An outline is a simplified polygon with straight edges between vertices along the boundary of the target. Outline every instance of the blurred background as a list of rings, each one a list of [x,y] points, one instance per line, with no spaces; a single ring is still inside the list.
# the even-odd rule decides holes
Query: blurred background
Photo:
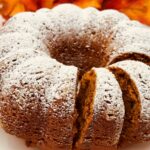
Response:
[[[138,20],[143,23],[149,25],[150,25],[150,0],[0,0],[0,10],[1,18],[0,16],[1,23],[8,19],[12,16],[20,12],[29,11],[36,11],[37,9],[44,8],[51,8],[62,3],[72,3],[79,6],[83,8],[91,6],[96,8],[100,10],[107,9],[116,9],[124,13],[130,17],[131,19]]]

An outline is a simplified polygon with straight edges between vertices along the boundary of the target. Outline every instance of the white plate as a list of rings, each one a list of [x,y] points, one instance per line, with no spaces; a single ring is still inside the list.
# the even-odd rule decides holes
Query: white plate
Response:
[[[1,129],[0,130],[0,150],[37,150],[39,149],[31,148],[26,147],[25,142],[21,139],[17,138],[14,136],[8,134]]]
[[[0,130],[0,150],[39,150],[35,148],[29,148],[25,146],[25,142],[22,140],[13,136],[8,134],[1,129]],[[150,150],[150,143],[146,143],[148,144],[144,144],[131,147],[124,149],[122,150]]]

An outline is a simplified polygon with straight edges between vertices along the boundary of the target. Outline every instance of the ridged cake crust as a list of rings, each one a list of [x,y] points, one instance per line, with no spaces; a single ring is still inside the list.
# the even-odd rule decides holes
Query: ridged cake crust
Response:
[[[51,9],[40,9],[36,13],[30,12],[21,13],[11,18],[0,30],[0,116],[1,124],[8,133],[18,136],[27,140],[28,145],[32,144],[43,149],[71,149],[74,141],[74,128],[77,116],[76,111],[76,101],[78,93],[77,87],[79,82],[78,70],[82,78],[82,74],[93,67],[103,67],[114,62],[126,59],[132,59],[141,61],[150,64],[150,45],[149,47],[150,38],[149,34],[150,30],[149,28],[135,21],[131,21],[125,15],[114,10],[109,10],[99,11],[94,8],[90,8],[82,9],[74,5],[68,4],[64,4]],[[100,69],[100,74],[97,68],[93,70],[99,76],[95,80],[97,83],[95,88],[101,93],[105,89],[108,82],[110,90],[103,93],[106,97],[102,99],[102,95],[97,92],[95,98],[93,106],[94,116],[93,125],[89,127],[90,136],[96,139],[91,143],[92,149],[96,145],[112,146],[116,144],[120,134],[123,117],[124,108],[122,104],[121,93],[120,89],[113,75],[107,69]],[[141,119],[144,118],[140,128],[139,137],[143,137],[143,140],[149,140],[149,123],[149,109],[146,109],[149,105],[148,101],[149,97],[149,77],[146,76],[150,68],[143,70],[139,68],[135,73],[134,79],[139,72],[143,75],[144,83],[138,78],[137,83],[139,87],[145,87],[139,90],[143,107]],[[106,138],[99,140],[101,135],[103,136],[102,128],[104,131],[102,124],[97,124],[98,120],[102,121],[102,117],[106,112],[104,119],[109,128],[114,120],[114,131],[106,130],[105,133]],[[137,62],[133,68],[140,66],[144,68],[148,67],[142,63]],[[108,115],[114,109],[118,110],[113,113],[113,117]],[[132,67],[129,62],[126,69],[130,68],[132,72]],[[108,107],[108,111],[100,111],[105,108],[104,106]],[[110,105],[104,100],[108,98]],[[114,101],[111,99],[117,97]],[[103,79],[99,78],[103,75]],[[112,123],[108,124],[109,120]],[[108,138],[108,133],[111,138]],[[114,92],[113,86],[116,90]]]
[[[113,29],[112,36],[112,40],[107,48],[109,52],[110,51],[111,51],[109,63],[107,64],[127,59],[130,59],[142,61],[148,64],[150,64],[150,50],[149,46],[150,40],[150,29],[146,26],[143,25],[136,21],[132,21],[128,20],[129,21],[124,20],[126,21],[119,22]]]
[[[131,144],[141,142],[145,142],[150,140],[150,98],[150,66],[147,65],[141,62],[129,60],[125,60],[127,61],[122,61],[112,65],[111,67],[110,65],[111,70],[114,68],[116,68],[116,72],[120,69],[124,70],[135,85],[137,90],[138,99],[140,107],[136,110],[138,114],[139,111],[138,118],[135,120],[131,120],[132,123],[137,122],[136,125],[134,125],[130,131],[132,131],[133,132],[127,133],[126,134],[127,130],[125,129],[123,133],[130,137],[126,138],[123,134],[123,139],[120,144],[123,145],[129,143]],[[131,103],[133,108],[136,107],[136,103],[135,105],[133,101],[133,103]],[[126,103],[126,100],[123,101]],[[129,126],[128,124],[128,128],[130,128]],[[127,109],[126,110],[127,112]]]
[[[23,34],[28,33],[43,42],[48,47],[51,57],[53,57],[59,61],[65,64],[70,65],[74,65],[80,68],[85,70],[90,68],[94,66],[105,66],[108,60],[109,56],[109,51],[106,50],[106,48],[111,39],[110,37],[113,27],[120,21],[129,19],[126,16],[114,10],[106,11],[99,12],[99,11],[93,8],[80,9],[79,7],[72,5],[67,5],[62,5],[58,6],[51,10],[40,10],[35,13],[28,12],[19,14],[10,19],[2,29],[0,35],[4,33],[11,33],[16,31]],[[65,11],[67,13],[62,13]]]
[[[29,142],[26,143],[35,145],[40,147],[45,148],[45,145],[49,147],[49,149],[71,149],[72,145],[73,131],[72,126],[73,128],[74,119],[76,115],[75,110],[76,85],[77,79],[77,69],[74,67],[68,67],[61,64],[50,58],[46,55],[37,56],[39,55],[26,59],[27,60],[17,65],[16,67],[2,75],[0,110],[1,113],[0,118],[3,128],[9,133],[23,138]],[[26,56],[26,51],[23,56]],[[17,58],[22,60],[22,57]]]
[[[94,112],[93,121],[94,133],[93,138],[94,136],[93,143],[93,148],[94,150],[97,146],[97,150],[99,147],[99,145],[104,146],[116,146],[120,137],[120,134],[122,129],[124,117],[124,107],[122,97],[122,93],[119,85],[113,74],[108,71],[109,70],[103,69],[94,69],[94,70],[96,74],[96,91],[94,105]]]
[[[125,59],[132,58],[134,54],[134,59],[145,61],[142,57],[144,56],[146,58],[146,62],[149,63],[150,59],[149,48],[149,34],[146,33],[150,31],[147,27],[135,21],[131,21],[124,15],[114,10],[109,10],[99,11],[93,8],[80,9],[79,7],[69,4],[63,4],[65,5],[60,5],[50,10],[48,9],[43,9],[39,10],[35,13],[28,12],[19,14],[11,18],[1,30],[0,34],[7,33],[18,32],[22,35],[29,34],[35,38],[40,41],[42,47],[43,45],[42,43],[43,41],[45,50],[49,51],[51,56],[63,63],[69,65],[75,65],[81,69],[85,70],[89,69],[94,66],[99,67],[121,59]],[[18,40],[20,39],[16,34],[14,39]]]
[[[108,70],[104,68],[94,68],[92,71],[95,77],[95,94],[93,98],[91,98],[93,108],[92,113],[92,118],[90,124],[89,122],[89,127],[85,133],[83,140],[83,145],[82,143],[80,149],[87,150],[98,150],[102,149],[105,150],[109,150],[109,149],[113,150],[117,149],[117,146],[120,136],[123,125],[124,119],[124,104],[122,98],[122,92],[118,83],[113,74]],[[87,79],[86,79],[86,75],[84,75],[85,79],[83,80],[89,80]],[[92,72],[90,72],[86,74],[90,74]],[[83,79],[80,81],[82,82]]]
[[[23,35],[20,33],[19,32],[9,33],[6,32],[6,34],[1,35],[0,38],[1,51],[0,52],[0,60],[7,56],[11,51],[11,54],[15,53],[15,52],[20,50],[21,49],[28,49],[32,48],[32,49],[40,51],[40,50],[42,51],[46,51],[46,47],[42,42],[42,41],[37,39],[28,33],[23,33]]]

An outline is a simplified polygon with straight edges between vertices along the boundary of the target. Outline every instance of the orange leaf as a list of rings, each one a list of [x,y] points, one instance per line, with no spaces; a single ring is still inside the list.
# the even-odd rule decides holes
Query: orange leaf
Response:
[[[16,14],[20,12],[24,12],[25,10],[25,8],[23,4],[21,3],[17,3],[14,8],[10,14],[10,16],[14,16]]]
[[[2,14],[4,16],[8,16],[12,10],[13,10],[15,6],[19,1],[20,0],[0,0],[0,6],[1,6],[0,10],[0,14]]]
[[[127,7],[128,3],[127,4],[127,0],[104,0],[102,8],[105,9],[118,9],[118,10],[123,7],[123,8]]]
[[[73,3],[83,8],[90,7],[101,8],[101,4],[102,0],[77,0]]]
[[[39,4],[40,2],[40,7],[43,8],[52,8],[54,1],[55,0],[40,0]]]
[[[37,2],[37,0],[20,0],[21,3],[23,3],[26,9],[26,10],[35,11],[38,9]]]
[[[103,9],[107,9],[109,8],[116,9],[124,13],[130,17],[132,19],[141,21],[143,23],[150,24],[150,0],[129,0],[131,1],[127,0],[105,0],[103,5]]]

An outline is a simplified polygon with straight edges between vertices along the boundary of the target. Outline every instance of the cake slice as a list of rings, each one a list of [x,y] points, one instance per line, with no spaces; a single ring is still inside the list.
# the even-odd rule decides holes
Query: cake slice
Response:
[[[129,144],[137,143],[142,142],[149,141],[150,139],[150,66],[138,61],[128,60],[124,61],[122,61],[109,66],[109,70],[113,72],[115,75],[119,83],[123,93],[123,97],[125,108],[125,119],[123,129],[120,140],[119,145],[122,146]]]
[[[124,106],[122,98],[122,93],[119,85],[115,77],[108,69],[102,68],[94,68],[83,76],[80,83],[80,90],[77,99],[77,107],[79,115],[78,119],[77,120],[77,124],[78,131],[74,139],[74,147],[77,148],[86,150],[91,149],[98,150],[102,149],[103,150],[116,149],[120,136],[123,124],[124,116]]]

